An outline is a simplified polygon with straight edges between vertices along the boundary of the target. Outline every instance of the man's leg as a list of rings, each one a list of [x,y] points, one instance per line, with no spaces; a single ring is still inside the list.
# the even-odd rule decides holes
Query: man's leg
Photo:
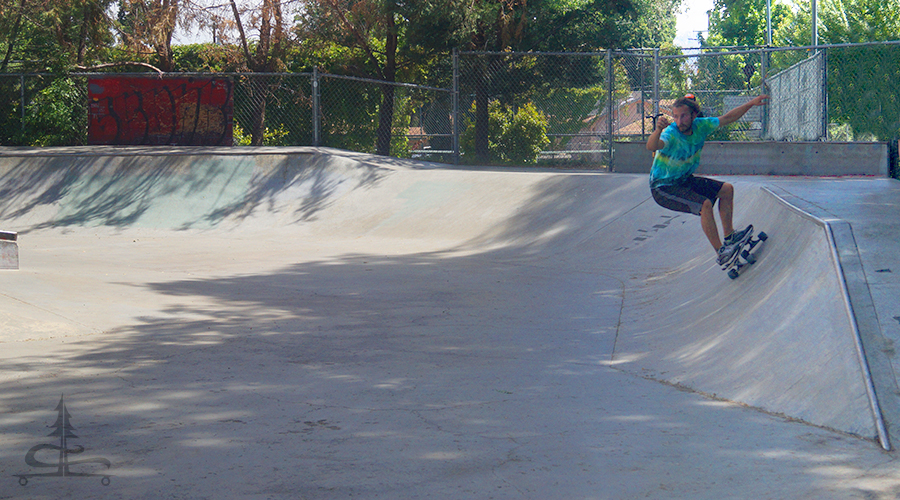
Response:
[[[651,190],[654,200],[661,206],[675,211],[690,213],[700,216],[701,226],[711,245],[716,252],[723,246],[719,235],[714,213],[717,194],[722,191],[725,183],[704,178],[692,177],[683,184],[671,186],[663,186]],[[727,229],[733,230],[729,213]],[[729,188],[724,194],[733,193],[733,188]],[[729,196],[728,205],[732,205],[731,196]],[[720,206],[720,217],[722,216]]]
[[[733,204],[734,188],[730,183],[724,183],[718,194],[719,204],[719,213],[723,229],[723,236],[727,238],[729,236],[734,232],[733,222],[734,202]]]
[[[713,204],[709,199],[704,201],[700,212],[701,224],[704,233],[715,251],[718,251],[722,245],[714,215]],[[720,212],[721,210],[721,201],[720,203]]]

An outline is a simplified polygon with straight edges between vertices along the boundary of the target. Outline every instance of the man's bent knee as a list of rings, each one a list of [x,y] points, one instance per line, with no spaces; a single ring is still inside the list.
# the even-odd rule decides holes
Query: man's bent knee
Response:
[[[729,183],[724,183],[718,194],[718,197],[728,200],[732,199],[734,194],[734,186]]]

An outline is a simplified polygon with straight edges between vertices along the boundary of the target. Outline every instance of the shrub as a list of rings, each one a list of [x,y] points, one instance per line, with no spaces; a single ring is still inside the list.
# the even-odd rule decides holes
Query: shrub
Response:
[[[498,101],[492,101],[489,105],[488,146],[491,160],[503,163],[514,164],[535,164],[539,154],[550,142],[546,135],[548,128],[548,121],[545,115],[538,110],[533,103],[527,103],[521,106],[515,111],[503,105]],[[465,155],[474,155],[475,131],[475,126],[470,120],[461,138],[461,147]]]
[[[83,91],[71,78],[57,78],[47,87],[41,90],[27,106],[25,129],[21,143],[33,146],[56,146],[77,145],[86,143],[87,113]]]

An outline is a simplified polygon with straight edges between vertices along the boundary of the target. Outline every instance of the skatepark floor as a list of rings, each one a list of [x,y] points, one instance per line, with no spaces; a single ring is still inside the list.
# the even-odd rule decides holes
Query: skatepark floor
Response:
[[[719,271],[695,218],[657,208],[641,175],[513,169],[461,168],[315,148],[280,150],[126,149],[0,150],[0,230],[18,231],[19,269],[0,271],[0,345],[0,498],[483,499],[900,499],[898,455],[879,446],[843,310],[834,291],[833,267],[814,227],[776,211],[766,190],[802,201],[815,217],[841,219],[853,228],[889,371],[895,362],[892,345],[900,340],[900,257],[895,250],[900,230],[900,182],[888,179],[727,177],[738,189],[736,222],[758,224],[771,236],[759,261],[734,282]],[[765,376],[795,377],[782,389]],[[70,474],[38,476],[57,473],[64,458]]]

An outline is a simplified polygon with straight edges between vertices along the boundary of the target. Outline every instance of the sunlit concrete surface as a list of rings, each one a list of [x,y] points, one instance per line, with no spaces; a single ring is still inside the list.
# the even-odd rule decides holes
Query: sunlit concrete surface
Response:
[[[841,283],[826,232],[774,197],[793,198],[852,224],[881,340],[879,376],[896,365],[891,343],[899,340],[898,279],[898,183],[887,179],[822,179],[728,177],[738,187],[738,224],[752,223],[770,234],[757,263],[735,282],[718,269],[695,217],[665,212],[651,201],[645,175],[452,167],[313,148],[284,150],[130,149],[5,151],[0,157],[0,230],[18,232],[19,270],[0,271],[0,430],[0,498],[547,499],[895,498],[900,496],[900,465],[880,445]],[[70,472],[109,475],[109,486],[99,476],[29,477],[23,487],[21,476],[58,470],[27,465],[25,456],[36,444],[60,445],[54,433],[62,395],[72,424],[68,461],[102,457],[112,464],[71,464]],[[47,447],[34,457],[55,466],[60,453]],[[897,395],[881,394],[889,415]]]

